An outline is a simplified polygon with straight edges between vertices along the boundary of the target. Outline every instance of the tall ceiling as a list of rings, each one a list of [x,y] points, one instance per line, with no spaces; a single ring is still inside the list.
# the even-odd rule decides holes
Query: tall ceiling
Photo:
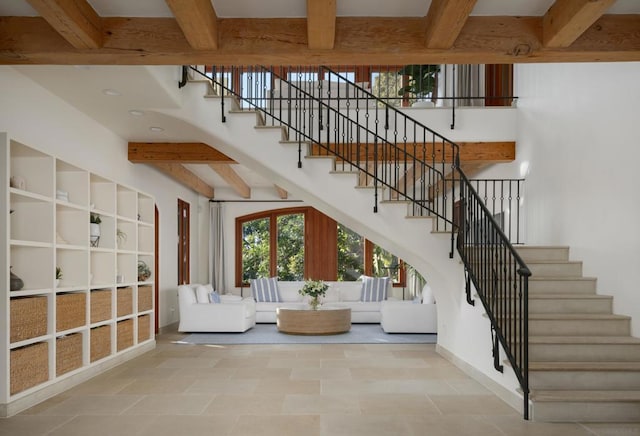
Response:
[[[640,61],[640,0],[221,0],[0,0],[0,65],[14,65],[19,71],[131,142],[158,142],[179,144],[183,151],[195,140],[187,124],[152,110],[178,104],[146,66],[157,65],[258,64],[329,65],[436,63],[487,63]],[[286,193],[239,164],[215,161],[210,165],[175,161],[162,169],[176,179],[187,175],[204,195],[221,187],[231,188],[240,196],[247,197],[247,187],[276,189],[277,195],[284,197]],[[109,89],[118,91],[118,96],[104,95]]]
[[[419,63],[510,63],[531,62],[640,61],[640,1],[635,0],[261,0],[4,0],[0,4],[0,64],[119,64],[141,65],[176,64],[396,64]]]

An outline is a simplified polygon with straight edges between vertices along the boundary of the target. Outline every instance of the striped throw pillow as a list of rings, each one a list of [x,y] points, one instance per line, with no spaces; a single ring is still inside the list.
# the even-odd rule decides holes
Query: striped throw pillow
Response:
[[[254,298],[256,302],[281,302],[278,287],[278,282],[277,277],[272,277],[270,278],[264,278],[252,279],[250,282],[250,287]]]
[[[390,277],[372,277],[364,276],[361,297],[361,301],[366,302],[370,302],[381,301],[386,300],[387,296],[387,291],[390,280]]]

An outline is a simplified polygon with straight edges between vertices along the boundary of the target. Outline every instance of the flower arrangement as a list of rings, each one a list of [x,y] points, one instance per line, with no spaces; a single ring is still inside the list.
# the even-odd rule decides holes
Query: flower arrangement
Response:
[[[317,280],[307,279],[303,287],[299,290],[299,294],[305,296],[311,297],[309,304],[313,310],[317,310],[320,303],[319,298],[324,297],[329,286],[321,280]]]

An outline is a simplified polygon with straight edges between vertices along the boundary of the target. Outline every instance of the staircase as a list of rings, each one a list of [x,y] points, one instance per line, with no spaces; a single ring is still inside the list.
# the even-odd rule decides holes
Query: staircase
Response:
[[[518,247],[517,250],[532,272],[529,282],[529,384],[531,392],[532,418],[536,421],[559,422],[573,421],[588,422],[637,422],[640,418],[640,340],[630,336],[630,317],[612,314],[612,297],[596,294],[596,279],[582,276],[582,262],[569,261],[569,247]]]
[[[596,295],[596,279],[582,276],[582,263],[569,260],[569,249],[565,247],[518,247],[517,251],[532,273],[528,283],[529,327],[528,360],[531,417],[537,421],[640,421],[640,340],[630,336],[630,318],[612,314],[612,297]],[[216,144],[223,152],[270,177],[274,182],[331,216],[369,238],[377,241],[419,269],[436,275],[441,274],[454,284],[463,273],[458,262],[450,262],[443,253],[448,252],[451,232],[442,233],[429,231],[437,220],[427,214],[419,220],[411,219],[416,207],[397,200],[397,195],[388,195],[389,187],[371,185],[371,178],[376,176],[374,168],[364,165],[360,170],[337,165],[335,158],[329,155],[309,159],[309,141],[291,138],[287,129],[275,124],[268,125],[260,111],[241,110],[235,99],[210,96],[216,106],[222,102],[222,115],[228,115],[224,123],[215,126]],[[383,207],[375,214],[371,214],[372,190],[380,189]],[[241,143],[233,137],[239,128],[256,137],[253,144]],[[297,156],[299,163],[304,156],[304,165],[296,171],[289,165]],[[502,336],[517,336],[523,328],[520,324]],[[522,353],[516,343],[516,364],[522,363]],[[368,223],[363,226],[361,214],[367,214]],[[424,257],[425,246],[435,255]],[[517,262],[509,279],[516,278]],[[440,301],[439,313],[448,302]],[[521,318],[516,312],[506,317]],[[377,192],[374,209],[378,207]],[[453,291],[455,285],[445,288]],[[205,109],[197,112],[200,117]],[[258,148],[255,143],[265,144]]]

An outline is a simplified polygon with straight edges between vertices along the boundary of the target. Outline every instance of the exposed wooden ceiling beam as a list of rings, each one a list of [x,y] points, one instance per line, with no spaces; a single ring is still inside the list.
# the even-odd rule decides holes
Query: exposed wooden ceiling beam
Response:
[[[232,159],[209,145],[202,143],[151,143],[129,142],[128,147],[128,158],[130,162],[137,163],[170,163],[174,162],[187,163],[237,163]]]
[[[447,49],[451,48],[461,31],[474,7],[477,0],[432,0],[426,19],[426,47],[433,49]]]
[[[602,16],[616,0],[556,0],[544,16],[543,19],[543,46],[551,48],[569,47],[591,26]]]
[[[460,162],[468,162],[481,161],[487,163],[512,162],[515,158],[515,141],[488,141],[486,142],[458,142],[460,149]],[[416,159],[426,159],[430,160],[432,155],[436,155],[436,161],[442,161],[451,162],[453,153],[450,146],[443,147],[441,143],[436,144],[435,149],[428,143],[423,151],[422,145],[415,146],[415,153],[413,143],[404,144],[397,144],[402,151],[406,148],[408,153],[415,154]],[[353,161],[373,161],[374,157],[374,144],[362,144],[358,147],[353,143],[353,152],[350,158]],[[327,155],[327,151],[321,148],[317,145],[311,145],[311,156],[318,156]],[[379,145],[378,156],[390,155],[382,151],[382,145]],[[339,147],[335,144],[330,144],[329,149],[333,150]],[[340,145],[341,149],[344,149],[344,145]]]
[[[308,47],[311,49],[325,50],[334,48],[336,24],[336,0],[307,0],[307,27]]]
[[[229,164],[209,164],[209,167],[215,171],[226,182],[230,185],[235,192],[243,198],[251,198],[251,189],[248,185]]]
[[[27,0],[30,5],[46,20],[51,27],[76,49],[96,49],[102,46],[103,37],[102,34],[102,24],[101,19],[86,0],[77,0],[73,1],[63,0]]]
[[[207,198],[214,198],[214,189],[192,172],[179,163],[174,163],[148,162],[153,166],[180,183]]]
[[[164,0],[172,11],[180,27],[191,47],[197,50],[214,50],[218,48],[217,22],[217,17],[213,6],[210,0]]]
[[[40,17],[0,17],[0,64],[122,64],[137,65],[198,64],[331,65],[467,63],[581,62],[598,61],[640,61],[640,15],[603,15],[568,48],[547,48],[542,45],[542,17],[469,17],[450,50],[425,48],[424,18],[387,18],[337,17],[335,42],[333,50],[316,50],[308,48],[306,19],[218,19],[219,41],[218,50],[197,50],[190,46],[174,18],[111,17],[102,19],[104,43],[101,48],[90,50],[74,49]]]
[[[280,199],[287,199],[288,197],[288,192],[284,189],[278,186],[279,185],[274,185]]]

